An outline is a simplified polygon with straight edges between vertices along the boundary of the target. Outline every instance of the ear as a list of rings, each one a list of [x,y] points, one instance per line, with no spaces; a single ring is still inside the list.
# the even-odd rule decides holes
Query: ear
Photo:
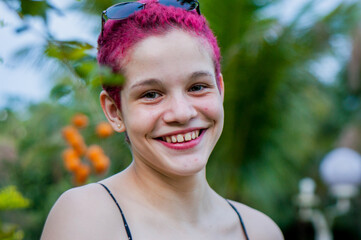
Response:
[[[127,129],[126,128],[122,119],[121,112],[116,105],[111,97],[103,90],[100,94],[100,100],[101,106],[106,117],[108,121],[116,132],[123,132]]]
[[[221,72],[219,75],[219,83],[220,91],[222,99],[223,102],[224,100],[224,95],[225,91],[224,86],[223,76]]]

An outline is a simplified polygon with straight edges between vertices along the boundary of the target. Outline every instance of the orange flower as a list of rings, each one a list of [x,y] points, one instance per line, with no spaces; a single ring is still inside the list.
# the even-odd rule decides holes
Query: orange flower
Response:
[[[107,122],[100,122],[96,127],[96,134],[101,138],[106,138],[113,134],[114,131],[110,124]]]
[[[81,165],[81,161],[75,150],[68,148],[63,151],[63,156],[64,164],[66,169],[71,172],[76,171],[79,166]]]
[[[88,165],[82,164],[76,169],[76,171],[74,173],[74,181],[76,185],[83,185],[87,180],[90,173],[90,167]]]
[[[75,127],[79,128],[83,128],[87,126],[89,121],[87,116],[81,113],[77,113],[79,114],[75,114],[72,119],[72,123]]]

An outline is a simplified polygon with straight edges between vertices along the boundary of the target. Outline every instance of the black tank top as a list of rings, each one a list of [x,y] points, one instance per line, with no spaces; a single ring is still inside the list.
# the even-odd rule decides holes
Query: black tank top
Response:
[[[128,225],[126,219],[122,210],[115,198],[111,192],[104,184],[100,183],[99,184],[103,186],[115,203],[119,210],[123,221],[124,225],[128,238],[128,240],[132,240],[132,237],[129,226]],[[231,204],[227,199],[227,201],[232,208],[236,213],[237,214],[240,221],[241,226],[243,230],[246,240],[250,240],[249,239],[244,223],[240,214],[233,204]]]

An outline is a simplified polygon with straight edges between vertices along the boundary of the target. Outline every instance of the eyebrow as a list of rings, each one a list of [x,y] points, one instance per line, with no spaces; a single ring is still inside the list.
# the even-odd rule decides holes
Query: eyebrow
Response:
[[[207,71],[199,71],[192,73],[190,76],[191,79],[195,79],[199,77],[208,76],[212,77],[213,79],[214,75],[213,74]]]
[[[161,81],[157,79],[151,78],[153,79],[149,79],[136,83],[129,88],[132,89],[139,87],[146,86],[160,85],[161,86],[163,85]]]

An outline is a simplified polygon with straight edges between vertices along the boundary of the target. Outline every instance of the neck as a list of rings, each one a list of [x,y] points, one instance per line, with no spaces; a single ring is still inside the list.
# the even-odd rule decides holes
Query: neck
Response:
[[[144,206],[155,209],[159,212],[167,215],[168,216],[176,217],[181,220],[196,221],[201,217],[201,214],[206,213],[209,208],[211,208],[212,198],[215,194],[206,181],[205,172],[205,168],[200,172],[190,176],[167,176],[153,169],[149,172],[148,166],[142,166],[134,163],[126,170],[126,174],[130,177],[130,183],[134,186],[131,186],[135,193],[137,201]]]

